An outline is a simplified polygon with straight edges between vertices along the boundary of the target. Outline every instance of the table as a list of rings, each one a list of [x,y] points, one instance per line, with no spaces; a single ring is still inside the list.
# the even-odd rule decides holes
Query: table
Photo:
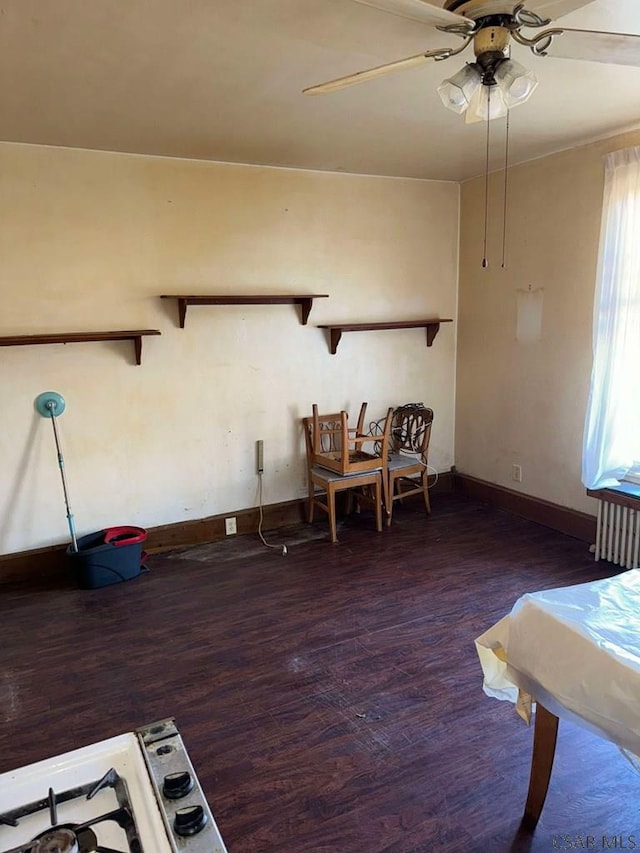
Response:
[[[527,594],[518,599],[511,612],[475,641],[484,676],[483,689],[487,695],[515,703],[516,711],[529,723],[535,703],[536,715],[530,784],[523,822],[531,829],[535,826],[543,807],[553,764],[559,717],[568,719],[616,744],[633,763],[640,751],[640,571],[635,569],[604,580]]]

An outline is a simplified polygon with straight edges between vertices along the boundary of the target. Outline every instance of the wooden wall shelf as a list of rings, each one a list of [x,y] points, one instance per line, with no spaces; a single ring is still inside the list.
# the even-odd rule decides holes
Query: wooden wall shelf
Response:
[[[187,308],[190,305],[229,305],[266,304],[295,304],[301,306],[301,324],[306,325],[315,298],[327,298],[329,294],[304,294],[302,295],[161,295],[162,299],[174,299],[178,301],[179,322],[180,328],[184,328]]]
[[[323,325],[319,325],[318,328],[328,329],[330,333],[330,348],[331,354],[335,354],[343,332],[421,328],[426,328],[426,346],[431,347],[442,323],[450,323],[451,319],[430,318],[422,320],[400,321],[369,323],[351,323]]]
[[[142,336],[161,335],[160,330],[124,330],[120,331],[43,334],[35,335],[9,336],[0,337],[0,346],[34,345],[100,341],[123,340],[134,340],[136,364],[141,365],[142,347]]]

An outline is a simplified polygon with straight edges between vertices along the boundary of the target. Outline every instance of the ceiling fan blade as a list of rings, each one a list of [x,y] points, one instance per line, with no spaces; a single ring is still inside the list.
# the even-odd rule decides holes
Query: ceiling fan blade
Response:
[[[635,66],[640,66],[640,35],[613,33],[562,28],[558,34],[554,36],[551,44],[545,53],[552,57],[565,58],[599,62],[616,65]]]
[[[467,19],[476,20],[485,16],[498,15],[513,15],[517,6],[523,4],[526,10],[537,14],[543,19],[554,20],[576,10],[591,4],[595,0],[458,0],[454,10],[463,22]],[[366,2],[366,0],[356,0],[356,2]],[[417,0],[406,0],[406,2],[414,2]]]
[[[466,18],[423,0],[353,0],[357,2],[393,14],[435,26],[440,25],[458,25],[465,22]]]
[[[336,91],[354,84],[367,81],[394,71],[403,70],[421,65],[437,57],[444,57],[451,52],[451,48],[444,48],[439,50],[433,50],[400,60],[358,72],[323,83],[309,87],[303,90],[303,94],[322,94]]]
[[[591,4],[594,0],[529,0],[525,4],[527,10],[534,12],[544,18],[549,18],[554,21],[559,18],[576,10]]]

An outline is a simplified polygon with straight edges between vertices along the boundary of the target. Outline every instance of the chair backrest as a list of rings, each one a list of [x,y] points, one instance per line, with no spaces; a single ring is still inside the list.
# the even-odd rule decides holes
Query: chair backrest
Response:
[[[316,405],[314,404],[313,416],[304,420],[306,427],[305,433],[309,446],[309,461],[311,465],[316,464],[319,457],[328,460],[334,460],[335,464],[331,468],[337,470],[344,464],[343,460],[348,454],[348,442],[345,438],[348,434],[348,417],[346,411],[324,415],[318,414]]]
[[[393,414],[393,419],[391,431],[391,447],[393,452],[401,452],[420,455],[425,463],[427,457],[434,414],[432,409],[419,404],[409,404],[396,408]]]
[[[308,466],[317,465],[343,475],[347,475],[372,470],[385,469],[388,456],[393,409],[388,410],[382,435],[364,435],[359,431],[363,428],[366,403],[362,404],[356,430],[348,428],[348,416],[345,411],[325,415],[319,414],[317,404],[313,404],[313,415],[303,419]],[[365,449],[366,444],[371,446]]]

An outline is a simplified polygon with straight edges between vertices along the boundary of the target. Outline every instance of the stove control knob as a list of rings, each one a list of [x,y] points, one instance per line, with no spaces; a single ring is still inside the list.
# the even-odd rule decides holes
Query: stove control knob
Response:
[[[168,799],[179,799],[191,792],[194,786],[194,779],[188,771],[184,771],[169,774],[164,777],[162,791],[164,796]]]
[[[208,817],[201,805],[196,805],[178,809],[175,814],[174,825],[175,832],[180,836],[186,837],[195,835],[201,831],[207,823]]]

